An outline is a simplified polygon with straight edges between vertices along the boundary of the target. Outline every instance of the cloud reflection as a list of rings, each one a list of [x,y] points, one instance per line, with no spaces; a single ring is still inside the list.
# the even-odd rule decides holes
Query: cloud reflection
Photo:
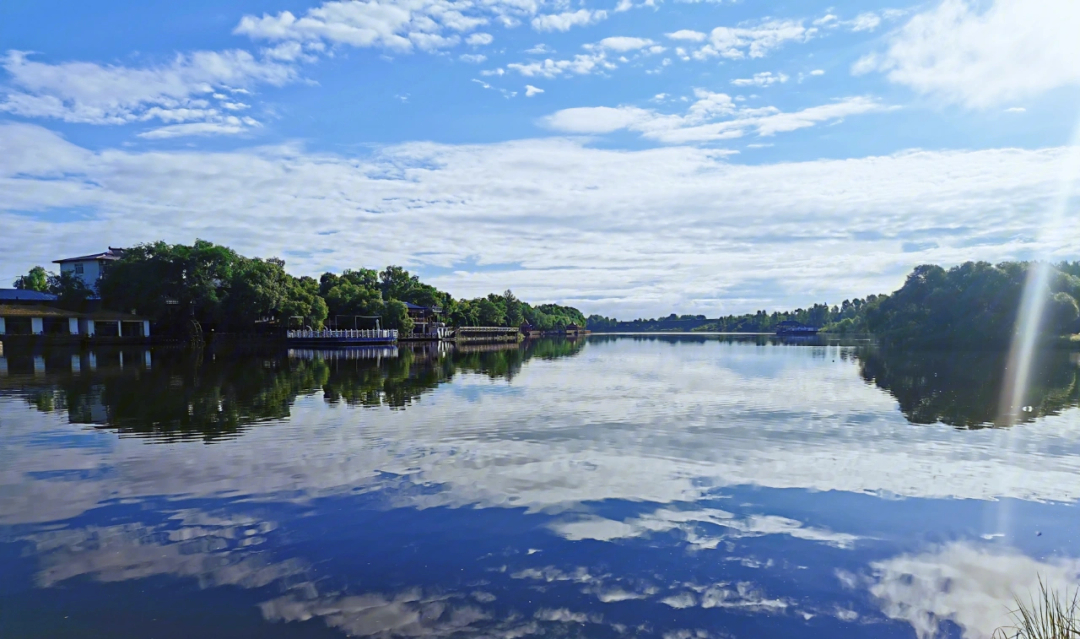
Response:
[[[869,590],[879,601],[885,615],[911,624],[919,639],[930,639],[937,636],[945,620],[952,622],[961,627],[964,639],[990,639],[997,627],[1010,625],[1012,621],[1008,611],[1014,608],[1017,596],[1025,600],[1038,591],[1040,578],[1050,590],[1073,590],[1080,585],[1080,560],[1066,559],[1039,561],[1014,550],[989,546],[977,546],[967,542],[954,542],[930,551],[904,555],[872,564],[875,580]]]

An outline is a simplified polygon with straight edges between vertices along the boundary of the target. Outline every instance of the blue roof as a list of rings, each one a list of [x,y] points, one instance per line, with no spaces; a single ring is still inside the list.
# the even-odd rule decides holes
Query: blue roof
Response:
[[[0,291],[0,301],[21,301],[36,302],[55,301],[58,299],[56,295],[30,290],[1,288]]]
[[[441,308],[437,307],[430,307],[417,305],[409,302],[404,302],[407,308],[411,310],[429,310],[435,312],[441,312]]]

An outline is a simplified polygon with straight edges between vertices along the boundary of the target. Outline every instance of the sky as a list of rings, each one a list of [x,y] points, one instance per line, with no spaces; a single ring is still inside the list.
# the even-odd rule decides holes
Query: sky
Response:
[[[150,241],[189,243],[199,238],[230,246],[246,256],[281,257],[295,276],[398,263],[459,298],[510,289],[530,303],[556,302],[623,319],[686,313],[710,315],[790,308],[892,291],[917,264],[1010,259],[1080,259],[1080,239],[1069,189],[1080,165],[1073,150],[1080,109],[1080,7],[1074,0],[949,0],[919,3],[638,0],[250,0],[209,2],[5,0],[0,11],[0,285],[52,260]]]

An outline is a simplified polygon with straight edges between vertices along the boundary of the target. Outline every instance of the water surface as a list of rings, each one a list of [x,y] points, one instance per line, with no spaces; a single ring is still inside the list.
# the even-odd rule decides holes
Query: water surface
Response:
[[[887,352],[864,343],[786,343],[769,338],[596,336],[580,342],[542,341],[508,349],[389,348],[335,352],[300,351],[263,353],[118,350],[7,353],[0,363],[0,629],[1,637],[546,637],[987,637],[1004,622],[1013,592],[1027,593],[1040,576],[1057,587],[1077,582],[1080,571],[1080,394],[1078,358],[1069,352],[1044,353],[1018,425],[995,424],[1003,358],[999,353]]]

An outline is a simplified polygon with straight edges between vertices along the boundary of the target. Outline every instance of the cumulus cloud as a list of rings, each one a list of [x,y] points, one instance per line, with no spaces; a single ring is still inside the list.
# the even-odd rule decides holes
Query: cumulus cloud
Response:
[[[640,57],[654,55],[666,50],[651,39],[622,36],[615,36],[602,39],[597,42],[581,45],[586,52],[567,59],[557,60],[549,58],[521,63],[508,63],[507,68],[527,77],[542,77],[550,79],[565,75],[585,75],[617,69],[620,63],[629,62]]]
[[[997,628],[1011,625],[1013,621],[1009,613],[1018,598],[1026,601],[1039,590],[1040,581],[1054,592],[1073,592],[1080,586],[1080,560],[1037,561],[1015,550],[975,545],[964,542],[956,542],[931,551],[904,555],[872,564],[876,580],[869,590],[878,600],[886,616],[910,623],[919,639],[931,639],[938,636],[943,621],[951,621],[961,628],[963,639],[992,639]]]
[[[407,144],[382,147],[362,156],[313,153],[295,145],[234,150],[143,153],[118,148],[92,152],[34,125],[0,126],[0,223],[9,242],[0,254],[0,272],[22,273],[45,257],[117,242],[115,228],[123,228],[126,243],[164,239],[173,242],[205,237],[253,255],[280,255],[301,243],[312,254],[289,258],[289,269],[301,275],[355,266],[355,250],[365,255],[364,263],[446,268],[481,255],[485,262],[522,264],[512,272],[443,276],[442,286],[463,297],[511,287],[529,300],[571,301],[593,311],[655,314],[701,299],[739,299],[738,286],[761,276],[775,283],[755,287],[768,301],[735,302],[731,310],[793,306],[896,288],[908,268],[925,261],[947,263],[973,259],[1005,260],[1036,249],[1063,259],[1076,249],[1070,236],[1037,240],[1041,212],[1056,191],[1066,152],[1058,149],[902,153],[891,156],[747,166],[729,164],[722,149],[665,147],[633,151],[590,148],[582,141],[555,138],[486,145]],[[562,128],[581,132],[616,130],[659,118],[651,109],[560,112]],[[688,118],[722,117],[734,107],[720,94],[707,94],[677,119],[674,135]],[[953,231],[932,232],[941,246],[915,256],[903,253],[900,244],[946,225]],[[819,120],[827,114],[766,114],[747,130],[766,132],[788,118]],[[44,212],[74,208],[89,212],[86,217],[60,224]],[[666,242],[656,243],[656,211],[665,211]],[[463,219],[475,221],[469,235],[454,234]],[[330,238],[317,230],[340,230]],[[777,251],[792,259],[777,263]]]
[[[752,78],[733,79],[730,83],[736,86],[753,86],[766,87],[776,83],[785,83],[790,78],[785,74],[781,73],[775,74],[771,72],[756,73]]]
[[[492,14],[503,15],[509,5],[498,3],[481,7],[438,0],[407,3],[373,0],[343,0],[327,2],[307,10],[300,18],[287,10],[274,15],[244,16],[233,32],[259,40],[310,42],[323,42],[359,47],[378,47],[400,52],[407,52],[417,49],[432,51],[452,46],[460,42],[460,34],[488,23]]]
[[[486,56],[482,54],[463,54],[458,58],[465,62],[472,63],[476,64],[481,63],[487,60]]]
[[[622,129],[638,132],[645,138],[671,144],[714,141],[737,138],[752,133],[763,136],[810,127],[823,122],[836,121],[849,116],[888,110],[886,106],[873,99],[865,97],[851,97],[832,103],[787,113],[773,107],[755,108],[738,105],[729,95],[697,89],[695,93],[696,100],[683,115],[662,114],[654,110],[631,106],[611,107],[580,107],[561,110],[545,118],[543,124],[554,130],[570,133],[609,133]],[[766,86],[769,82],[763,78],[759,86]]]
[[[1070,0],[1049,0],[1033,3],[1020,0],[994,0],[988,3],[965,0],[944,0],[936,6],[914,16],[890,38],[886,51],[861,58],[853,67],[853,73],[882,72],[892,82],[907,86],[920,93],[936,95],[945,100],[974,108],[986,108],[1037,95],[1056,88],[1080,85],[1080,37],[1080,5]]]
[[[707,37],[706,33],[685,29],[666,34],[666,36],[671,39],[688,41],[693,42],[703,42]]]
[[[644,38],[620,36],[603,38],[596,44],[603,48],[618,52],[624,52],[637,50],[650,47],[656,44],[653,40]]]
[[[607,11],[601,10],[578,9],[578,11],[539,15],[532,19],[531,23],[533,28],[538,31],[567,31],[576,26],[585,26],[607,19]]]
[[[485,33],[476,33],[469,35],[466,39],[466,43],[472,46],[479,46],[491,44],[494,40],[494,38],[491,34]]]
[[[267,84],[279,86],[294,80],[297,72],[295,66],[268,59],[258,59],[248,52],[234,50],[222,52],[203,51],[176,56],[169,64],[140,67],[129,67],[82,62],[52,64],[31,60],[26,53],[11,50],[0,63],[9,75],[12,88],[3,97],[0,110],[26,117],[58,118],[65,121],[103,125],[153,121],[168,123],[192,123],[190,130],[206,133],[238,133],[256,124],[251,118],[239,119],[226,113],[248,107],[226,95],[238,88]]]
[[[544,90],[531,85],[526,85],[526,94],[525,92],[526,97],[532,97],[537,94],[544,93]]]
[[[736,27],[718,27],[712,30],[708,37],[708,44],[697,50],[693,56],[698,59],[706,59],[717,56],[731,59],[760,58],[789,42],[806,42],[817,34],[817,27],[805,27],[801,20],[767,20],[762,22],[743,25]]]

